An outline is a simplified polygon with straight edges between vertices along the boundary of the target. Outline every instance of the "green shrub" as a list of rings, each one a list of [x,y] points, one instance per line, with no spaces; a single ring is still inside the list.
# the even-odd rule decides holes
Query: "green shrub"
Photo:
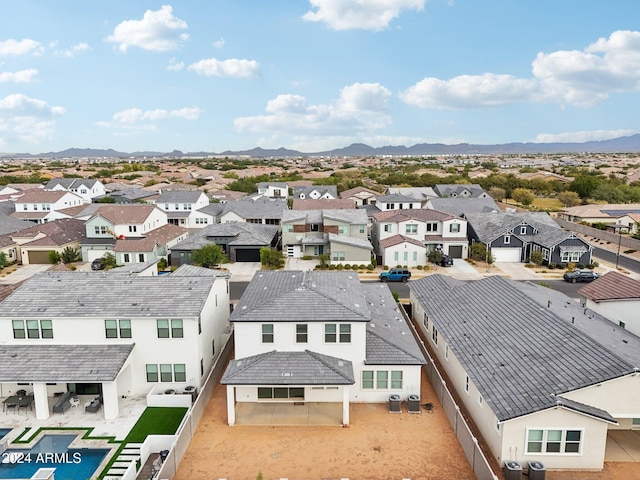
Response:
[[[366,268],[368,269],[366,270],[373,271],[375,269],[375,265],[371,264],[369,264]]]
[[[312,260],[313,258],[313,257],[309,255],[306,255],[302,257],[302,260]]]
[[[423,269],[422,265],[418,265],[415,267],[419,270],[422,270]]]
[[[344,265],[343,264],[339,264],[335,267],[339,270],[343,270],[344,269]]]
[[[343,265],[343,268],[348,270],[351,269],[351,264],[347,263]]]

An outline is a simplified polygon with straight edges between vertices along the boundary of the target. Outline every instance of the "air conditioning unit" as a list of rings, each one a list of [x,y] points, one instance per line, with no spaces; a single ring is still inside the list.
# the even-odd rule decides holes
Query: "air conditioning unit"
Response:
[[[504,468],[504,480],[522,480],[522,466],[518,462],[514,461],[506,461]]]
[[[401,405],[401,400],[400,395],[394,394],[389,396],[389,404],[388,408],[390,413],[400,413],[402,412]]]
[[[420,396],[415,394],[413,394],[408,396],[407,401],[407,409],[409,413],[421,413],[420,408]]]

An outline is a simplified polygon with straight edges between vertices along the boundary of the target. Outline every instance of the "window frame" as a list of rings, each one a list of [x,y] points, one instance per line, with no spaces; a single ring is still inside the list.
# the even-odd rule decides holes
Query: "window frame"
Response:
[[[274,344],[274,323],[266,323],[261,325],[261,343],[266,344]]]
[[[336,323],[328,323],[324,325],[324,343],[338,343],[338,328]]]
[[[548,455],[582,455],[582,445],[584,437],[584,429],[580,428],[527,428],[525,439],[525,454]],[[540,438],[531,438],[531,434],[535,432],[541,432]],[[539,445],[539,450],[531,449],[532,444]],[[571,434],[579,436],[577,441],[573,438],[569,438]],[[559,435],[554,434],[559,433]]]
[[[159,382],[159,376],[158,365],[156,364],[146,364],[145,370],[146,372],[146,378],[148,383],[155,383]],[[154,377],[155,375],[155,379],[153,379]]]
[[[14,339],[26,339],[26,330],[24,320],[12,320],[12,324],[13,336]],[[19,324],[19,328],[15,328],[18,326]]]
[[[306,324],[295,324],[296,343],[308,343],[308,324],[304,323]]]

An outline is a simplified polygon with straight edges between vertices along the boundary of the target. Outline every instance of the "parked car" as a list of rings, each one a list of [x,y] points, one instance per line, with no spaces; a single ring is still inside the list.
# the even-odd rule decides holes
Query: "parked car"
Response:
[[[103,260],[99,258],[94,260],[93,260],[91,264],[91,269],[94,270],[101,270],[105,268],[105,266],[102,261]]]
[[[444,267],[451,266],[454,264],[453,259],[453,258],[448,255],[444,254],[442,254],[440,262],[440,265]]]
[[[579,282],[590,282],[596,279],[602,275],[596,273],[591,270],[585,269],[579,269],[572,271],[566,272],[563,276],[564,280],[568,282],[574,283]]]
[[[399,268],[393,268],[386,272],[384,271],[380,273],[379,278],[381,282],[396,281],[407,282],[411,276],[411,272],[407,269]]]

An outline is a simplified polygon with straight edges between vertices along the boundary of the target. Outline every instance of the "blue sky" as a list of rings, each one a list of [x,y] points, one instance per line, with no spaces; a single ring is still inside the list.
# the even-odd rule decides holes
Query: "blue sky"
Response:
[[[0,0],[0,152],[40,153],[71,148],[113,148],[120,151],[221,151],[281,147],[310,152],[339,148],[358,142],[374,146],[436,143],[583,142],[639,133],[640,89],[640,3],[636,0],[539,0],[535,1],[493,0],[185,0],[170,2],[132,0]]]

